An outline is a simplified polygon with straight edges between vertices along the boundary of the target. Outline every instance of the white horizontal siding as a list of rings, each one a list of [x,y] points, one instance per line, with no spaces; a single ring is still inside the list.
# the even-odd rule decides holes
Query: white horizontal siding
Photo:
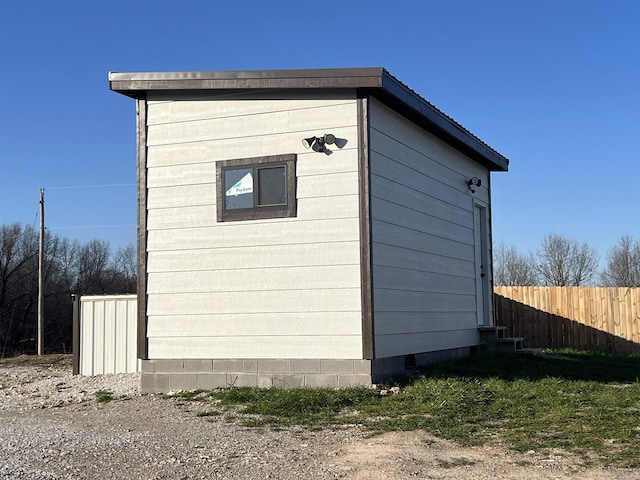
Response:
[[[409,334],[384,335],[383,340],[376,343],[376,354],[379,358],[398,355],[398,352],[426,352],[452,349],[478,345],[479,339],[477,327],[467,329],[451,330],[436,332],[426,331]]]
[[[476,305],[475,300],[475,295],[417,291],[382,289],[377,289],[374,291],[376,312],[422,312],[427,313],[432,312],[451,313],[452,328],[456,326],[456,321],[457,313],[464,312],[475,312]]]
[[[303,149],[301,141],[307,135],[321,135],[325,132],[325,128],[315,131],[295,132],[283,131],[267,135],[245,139],[230,138],[211,140],[193,143],[165,144],[148,147],[149,154],[147,167],[151,169],[179,165],[190,165],[202,163],[210,163],[212,159],[223,160],[246,157],[247,158],[265,155],[265,152],[299,152],[298,160],[301,169],[308,165],[318,167],[319,173],[337,172],[351,170],[356,166],[343,160],[343,153],[357,149],[357,142],[353,139],[357,137],[357,131],[355,126],[341,127],[333,127],[326,129],[338,138],[343,138],[347,142],[342,149],[332,148],[332,156],[324,155],[320,162],[318,153],[311,150]]]
[[[237,292],[185,293],[150,295],[147,312],[150,317],[170,315],[199,315],[227,313],[231,314],[236,313],[247,314],[313,312],[356,312],[360,310],[360,295],[359,288],[351,289],[309,290],[235,291]],[[202,332],[211,334],[216,332]],[[224,332],[228,334],[233,332]]]
[[[240,139],[251,142],[254,137],[278,134],[284,131],[299,133],[301,141],[308,132],[315,134],[319,124],[325,128],[330,129],[353,126],[355,118],[355,101],[346,101],[342,103],[312,108],[293,110],[279,110],[234,116],[201,118],[192,120],[149,125],[147,131],[147,138],[148,146],[167,145],[173,145],[182,143],[205,142],[228,139]],[[218,101],[211,101],[212,110],[216,108]]]
[[[201,192],[203,188],[210,188],[215,194],[215,162],[210,163],[179,165],[153,168],[148,170],[148,189],[163,187],[184,187],[181,193],[186,196],[201,198]],[[353,171],[338,172],[310,175],[298,175],[297,188],[297,199],[327,196],[340,195],[357,195],[358,177],[357,170]],[[156,205],[149,204],[149,208],[156,208]],[[342,158],[347,161],[346,151]],[[154,196],[149,199],[154,201]],[[213,201],[215,205],[215,195]]]
[[[327,244],[338,242],[359,241],[358,229],[353,218],[338,219],[310,220],[296,223],[294,219],[283,219],[277,222],[270,220],[251,222],[229,222],[223,226],[219,224],[213,227],[201,228],[168,228],[164,230],[148,231],[148,252],[172,250],[195,250],[211,248],[224,248],[242,246],[267,246],[322,243]],[[220,233],[219,229],[224,229],[224,236]],[[294,226],[289,228],[288,224],[293,222]],[[259,225],[260,233],[256,234]]]
[[[381,265],[391,263],[381,252],[380,256],[376,250],[384,246],[393,246],[411,251],[403,253],[408,256],[404,261],[415,265],[423,263],[427,258],[424,254],[436,255],[442,257],[439,263],[447,264],[449,258],[470,262],[474,261],[474,254],[473,245],[451,241],[415,228],[415,226],[405,227],[392,223],[383,222],[374,218],[372,222],[372,229],[375,233],[373,249],[375,257],[379,259]],[[430,258],[428,264],[432,265]],[[463,268],[459,263],[458,267]]]
[[[215,162],[206,163],[169,165],[158,167],[148,168],[147,173],[147,188],[152,189],[158,187],[189,186],[204,184],[215,185]]]
[[[391,267],[378,265],[374,271],[373,279],[375,287],[379,289],[411,291],[414,292],[426,292],[460,294],[475,295],[475,282],[473,278],[462,276],[456,276],[449,273],[435,273],[421,269],[417,270],[403,267]],[[420,267],[416,263],[413,268]]]
[[[431,333],[437,333],[451,330],[451,319],[450,312],[416,312],[406,311],[402,312],[394,311],[392,312],[376,312],[376,319],[380,322],[377,326],[376,334],[381,335],[395,335],[418,334],[423,333],[427,330]],[[459,323],[459,328],[464,329],[475,329],[477,322],[475,311],[471,312],[457,312],[456,317]]]
[[[154,338],[165,337],[198,337],[202,331],[211,330],[217,331],[219,337],[288,336],[308,335],[315,336],[351,336],[360,334],[358,323],[361,315],[357,311],[347,312],[316,312],[272,313],[240,313],[167,316],[156,316],[153,324],[149,326],[149,335]]]
[[[148,104],[148,124],[153,125],[185,123],[216,118],[232,118],[253,117],[257,115],[270,115],[278,112],[283,113],[296,112],[304,114],[305,110],[313,111],[330,107],[353,103],[352,95],[346,92],[337,97],[335,93],[330,96],[316,94],[314,98],[305,98],[301,96],[297,98],[285,99],[261,93],[257,101],[249,101],[256,98],[256,95],[234,95],[232,99],[226,100],[214,95],[203,95],[198,99],[191,99],[184,97],[182,102],[179,96],[161,100],[152,100],[159,94],[151,94]],[[211,104],[215,101],[215,105]]]
[[[299,199],[322,197],[345,196],[350,195],[357,198],[358,192],[358,177],[357,170],[353,172],[339,173],[310,176],[304,176],[298,177],[297,189],[298,189],[297,195]]]
[[[153,209],[179,208],[188,207],[210,206],[216,204],[216,196],[215,183],[200,183],[202,184],[182,185],[173,185],[162,187],[150,188],[147,197],[149,205],[153,205]]]
[[[420,166],[420,169],[413,169],[406,165],[410,161],[432,163],[429,158],[416,155],[404,156],[398,152],[398,158],[394,159],[375,151],[371,155],[371,174],[380,178],[375,180],[379,189],[384,183],[387,189],[402,188],[407,196],[407,202],[412,194],[415,197],[430,197],[426,201],[431,202],[438,213],[444,210],[446,204],[465,210],[469,207],[465,193],[470,193],[466,182],[470,176],[466,179],[460,176],[445,183],[443,179],[437,179],[430,175],[428,166]],[[389,151],[387,155],[393,155]]]
[[[482,184],[473,197],[486,203],[488,199],[488,170],[442,141],[432,135],[417,127],[408,120],[378,102],[373,101],[371,131],[370,141],[375,144],[375,153],[387,157],[443,185],[447,185],[464,193],[469,193],[467,180],[474,176],[482,179]]]
[[[442,191],[438,192],[435,188],[423,187],[428,193],[411,188],[405,183],[400,183],[374,174],[371,180],[371,188],[376,191],[376,197],[391,199],[397,204],[411,209],[418,205],[429,205],[428,215],[448,222],[466,227],[473,220],[465,198],[460,198],[459,192],[448,191],[453,194],[451,200],[460,204],[448,203],[442,199],[446,196]],[[393,164],[389,167],[393,172],[392,176],[399,177],[397,171],[403,169],[401,165]],[[420,180],[418,175],[413,174],[406,178],[407,182]],[[383,163],[387,160],[383,157],[376,164],[377,170],[384,171],[379,167],[379,163]],[[401,198],[397,196],[398,188],[401,188],[404,194]]]
[[[248,353],[252,354],[251,358],[261,359],[266,358],[296,359],[305,358],[340,359],[360,358],[362,354],[361,334],[348,336],[336,335],[316,336],[306,335],[233,337],[214,337],[210,336],[158,338],[149,338],[149,357],[154,358],[182,359],[188,354],[188,358],[247,358]]]
[[[149,358],[361,358],[358,169],[356,102],[354,96],[345,94],[337,98],[256,99],[252,96],[148,102],[147,293]],[[297,217],[218,223],[216,213],[216,161],[291,153],[297,154]],[[330,133],[347,140],[342,150],[330,145],[331,156],[304,149],[302,138]]]
[[[423,204],[415,208],[421,208],[423,211],[406,207],[385,199],[375,196],[371,199],[371,208],[374,213],[374,218],[381,222],[390,223],[400,227],[409,228],[454,242],[473,245],[473,223],[471,223],[471,227],[462,225],[438,218],[430,214],[428,204]],[[396,195],[402,195],[402,191],[397,191]]]
[[[160,272],[186,272],[252,269],[262,269],[292,267],[304,267],[338,265],[357,265],[356,260],[359,254],[359,244],[355,242],[335,242],[329,245],[325,243],[305,244],[292,244],[283,249],[281,245],[261,246],[239,246],[224,248],[212,248],[196,250],[174,250],[156,251],[149,253],[147,261],[147,272],[151,273]]]
[[[148,230],[155,230],[185,228],[212,227],[221,226],[216,222],[215,205],[185,205],[177,207],[154,208],[148,210],[147,225]],[[354,218],[358,213],[359,203],[356,195],[335,195],[333,196],[307,198],[298,200],[298,211],[296,223],[308,220],[316,220]],[[228,223],[220,227],[226,228]],[[287,219],[280,222],[285,223]]]
[[[415,269],[417,265],[428,266],[428,271],[434,273],[447,275],[453,271],[457,272],[462,277],[472,277],[475,273],[475,265],[473,260],[463,260],[450,256],[445,256],[444,253],[431,253],[418,248],[425,244],[412,245],[408,242],[404,242],[400,245],[392,245],[379,242],[375,244],[377,263],[378,267],[392,267],[410,270]],[[379,225],[378,232],[384,227]],[[463,252],[461,256],[466,257]],[[406,240],[405,236],[401,239]]]
[[[147,280],[147,294],[195,293],[247,291],[268,291],[297,290],[301,288],[312,289],[359,288],[359,265],[333,265],[329,266],[319,265],[294,267],[247,268],[251,265],[241,260],[237,269],[221,270],[205,270],[158,273],[149,273]]]
[[[488,201],[488,171],[484,168],[376,101],[372,101],[370,107],[372,254],[375,348],[376,356],[380,357],[447,349],[476,344],[477,340],[473,205],[474,200]],[[482,180],[482,187],[472,196],[466,181],[474,176]]]

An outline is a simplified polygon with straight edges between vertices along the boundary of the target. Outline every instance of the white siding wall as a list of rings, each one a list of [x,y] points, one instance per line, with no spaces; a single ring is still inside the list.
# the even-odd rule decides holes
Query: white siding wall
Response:
[[[362,358],[360,293],[356,101],[354,96],[256,100],[247,96],[177,100],[151,99],[148,104],[148,219],[147,273],[149,358]],[[217,223],[215,161],[289,153],[297,153],[297,218]],[[318,154],[302,147],[302,138],[330,133],[349,141],[341,150],[332,145],[333,155]]]
[[[137,348],[137,295],[127,295],[125,296],[89,296],[81,297],[80,323],[80,353],[79,374],[89,376],[94,375],[118,373],[132,373],[138,371]]]
[[[475,200],[488,206],[489,174],[487,170],[378,102],[370,101],[370,117],[372,246],[375,349],[376,357],[382,357],[455,348],[478,343],[476,299],[473,217]],[[466,181],[474,176],[481,179],[483,185],[472,195]]]

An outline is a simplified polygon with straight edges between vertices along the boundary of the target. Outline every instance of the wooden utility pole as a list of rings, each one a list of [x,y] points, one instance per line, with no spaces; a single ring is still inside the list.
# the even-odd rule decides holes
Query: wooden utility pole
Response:
[[[40,188],[40,222],[38,275],[38,317],[37,340],[37,350],[38,356],[42,356],[44,345],[44,291],[44,241],[45,235],[44,212],[44,188]]]

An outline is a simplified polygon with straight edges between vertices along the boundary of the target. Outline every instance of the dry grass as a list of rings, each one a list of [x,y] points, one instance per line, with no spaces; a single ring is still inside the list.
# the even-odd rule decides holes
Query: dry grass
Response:
[[[36,366],[51,367],[68,368],[72,366],[73,355],[69,354],[51,354],[39,356],[35,355],[27,355],[23,354],[18,356],[0,359],[0,367],[19,366]]]

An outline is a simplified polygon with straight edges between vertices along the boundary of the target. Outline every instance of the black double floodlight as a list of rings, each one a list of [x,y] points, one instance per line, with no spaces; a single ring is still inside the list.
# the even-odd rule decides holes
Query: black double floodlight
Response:
[[[467,181],[467,186],[468,184],[469,189],[473,194],[477,190],[473,187],[480,187],[481,185],[481,181],[482,180],[477,177],[473,177]]]
[[[331,145],[335,143],[336,137],[332,134],[326,134],[320,137],[313,136],[302,140],[303,146],[308,149],[311,148],[317,152],[325,152],[326,148],[326,145]]]

